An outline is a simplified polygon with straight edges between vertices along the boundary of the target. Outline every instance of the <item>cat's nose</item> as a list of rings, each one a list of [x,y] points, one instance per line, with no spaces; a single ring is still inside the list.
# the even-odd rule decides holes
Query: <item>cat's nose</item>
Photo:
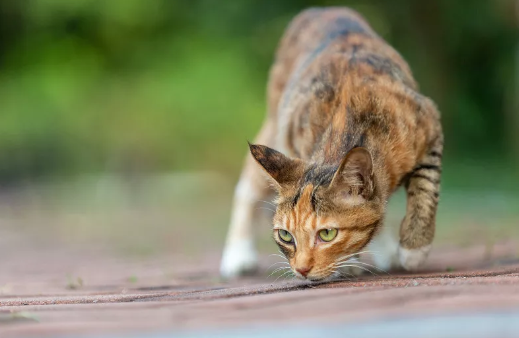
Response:
[[[306,277],[308,273],[309,273],[312,268],[313,267],[304,267],[300,268],[296,268],[296,271],[302,275],[304,277]]]

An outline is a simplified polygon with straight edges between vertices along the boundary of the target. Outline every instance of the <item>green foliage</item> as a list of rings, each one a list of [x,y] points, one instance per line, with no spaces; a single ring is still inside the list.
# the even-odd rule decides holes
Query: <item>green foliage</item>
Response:
[[[507,88],[513,87],[515,30],[512,0],[466,2],[446,0],[421,2],[413,0],[383,1],[276,1],[266,2],[254,0],[232,1],[198,0],[194,1],[140,0],[9,0],[0,4],[0,179],[5,181],[42,175],[105,171],[161,170],[207,170],[236,171],[246,150],[246,141],[253,138],[263,119],[265,108],[265,84],[275,48],[285,26],[298,11],[312,5],[349,5],[364,14],[380,34],[394,45],[409,61],[425,93],[437,101],[444,116],[447,139],[447,154],[452,158],[476,157],[480,159],[490,153],[496,158],[507,156],[511,149],[506,127],[512,96]]]

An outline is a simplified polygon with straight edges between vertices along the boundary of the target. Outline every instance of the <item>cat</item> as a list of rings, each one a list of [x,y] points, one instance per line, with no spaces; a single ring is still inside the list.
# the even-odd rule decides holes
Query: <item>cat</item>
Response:
[[[268,99],[267,116],[254,144],[249,144],[250,153],[236,188],[230,226],[220,268],[222,277],[231,278],[253,271],[257,266],[257,255],[254,242],[253,221],[258,202],[268,198],[271,186],[277,192],[276,209],[273,219],[273,237],[296,277],[311,281],[329,280],[341,276],[344,266],[354,265],[362,269],[362,265],[349,263],[365,250],[378,253],[373,256],[375,266],[381,270],[402,269],[413,271],[419,268],[427,258],[433,240],[440,185],[443,136],[439,111],[431,100],[420,93],[408,65],[396,51],[377,35],[362,16],[349,8],[307,8],[293,19],[282,38],[270,74],[267,92]],[[407,210],[400,227],[399,239],[391,242],[383,224],[388,199],[402,185],[407,193]],[[348,272],[357,274],[361,271],[357,268]]]

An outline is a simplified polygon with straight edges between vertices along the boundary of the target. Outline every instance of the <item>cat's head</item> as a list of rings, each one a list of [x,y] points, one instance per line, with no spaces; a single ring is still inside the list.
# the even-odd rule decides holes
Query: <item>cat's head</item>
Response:
[[[278,193],[276,212],[273,221],[273,237],[282,252],[287,258],[294,273],[297,277],[314,281],[318,281],[339,275],[339,267],[365,247],[373,237],[382,221],[384,210],[384,202],[378,191],[371,155],[367,149],[359,147],[349,151],[338,166],[313,164],[290,158],[273,149],[259,145],[250,145],[251,154],[269,176]]]

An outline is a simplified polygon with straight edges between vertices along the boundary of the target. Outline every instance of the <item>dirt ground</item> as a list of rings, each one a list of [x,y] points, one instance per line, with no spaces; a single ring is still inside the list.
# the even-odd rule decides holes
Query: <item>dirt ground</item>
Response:
[[[302,336],[332,328],[354,331],[361,323],[369,323],[368,328],[383,327],[388,320],[413,319],[413,323],[440,316],[447,319],[462,315],[469,319],[455,321],[471,328],[487,322],[477,316],[499,313],[498,319],[509,318],[508,323],[519,323],[519,268],[517,241],[498,243],[491,248],[476,245],[463,248],[438,247],[434,250],[426,268],[418,274],[388,274],[368,275],[357,279],[317,285],[268,276],[267,269],[275,260],[268,256],[262,258],[263,269],[256,277],[225,283],[217,278],[218,252],[211,252],[188,261],[185,257],[172,256],[148,259],[122,259],[96,248],[74,248],[39,243],[15,232],[1,231],[0,238],[1,273],[0,278],[0,337],[46,337],[109,334],[125,336],[129,333],[149,337],[143,333],[174,333],[178,335],[196,336],[256,334],[273,337],[287,330],[294,334],[300,329]],[[490,338],[519,335],[512,327],[491,322],[487,327]],[[431,332],[442,321],[438,319],[421,325]]]

